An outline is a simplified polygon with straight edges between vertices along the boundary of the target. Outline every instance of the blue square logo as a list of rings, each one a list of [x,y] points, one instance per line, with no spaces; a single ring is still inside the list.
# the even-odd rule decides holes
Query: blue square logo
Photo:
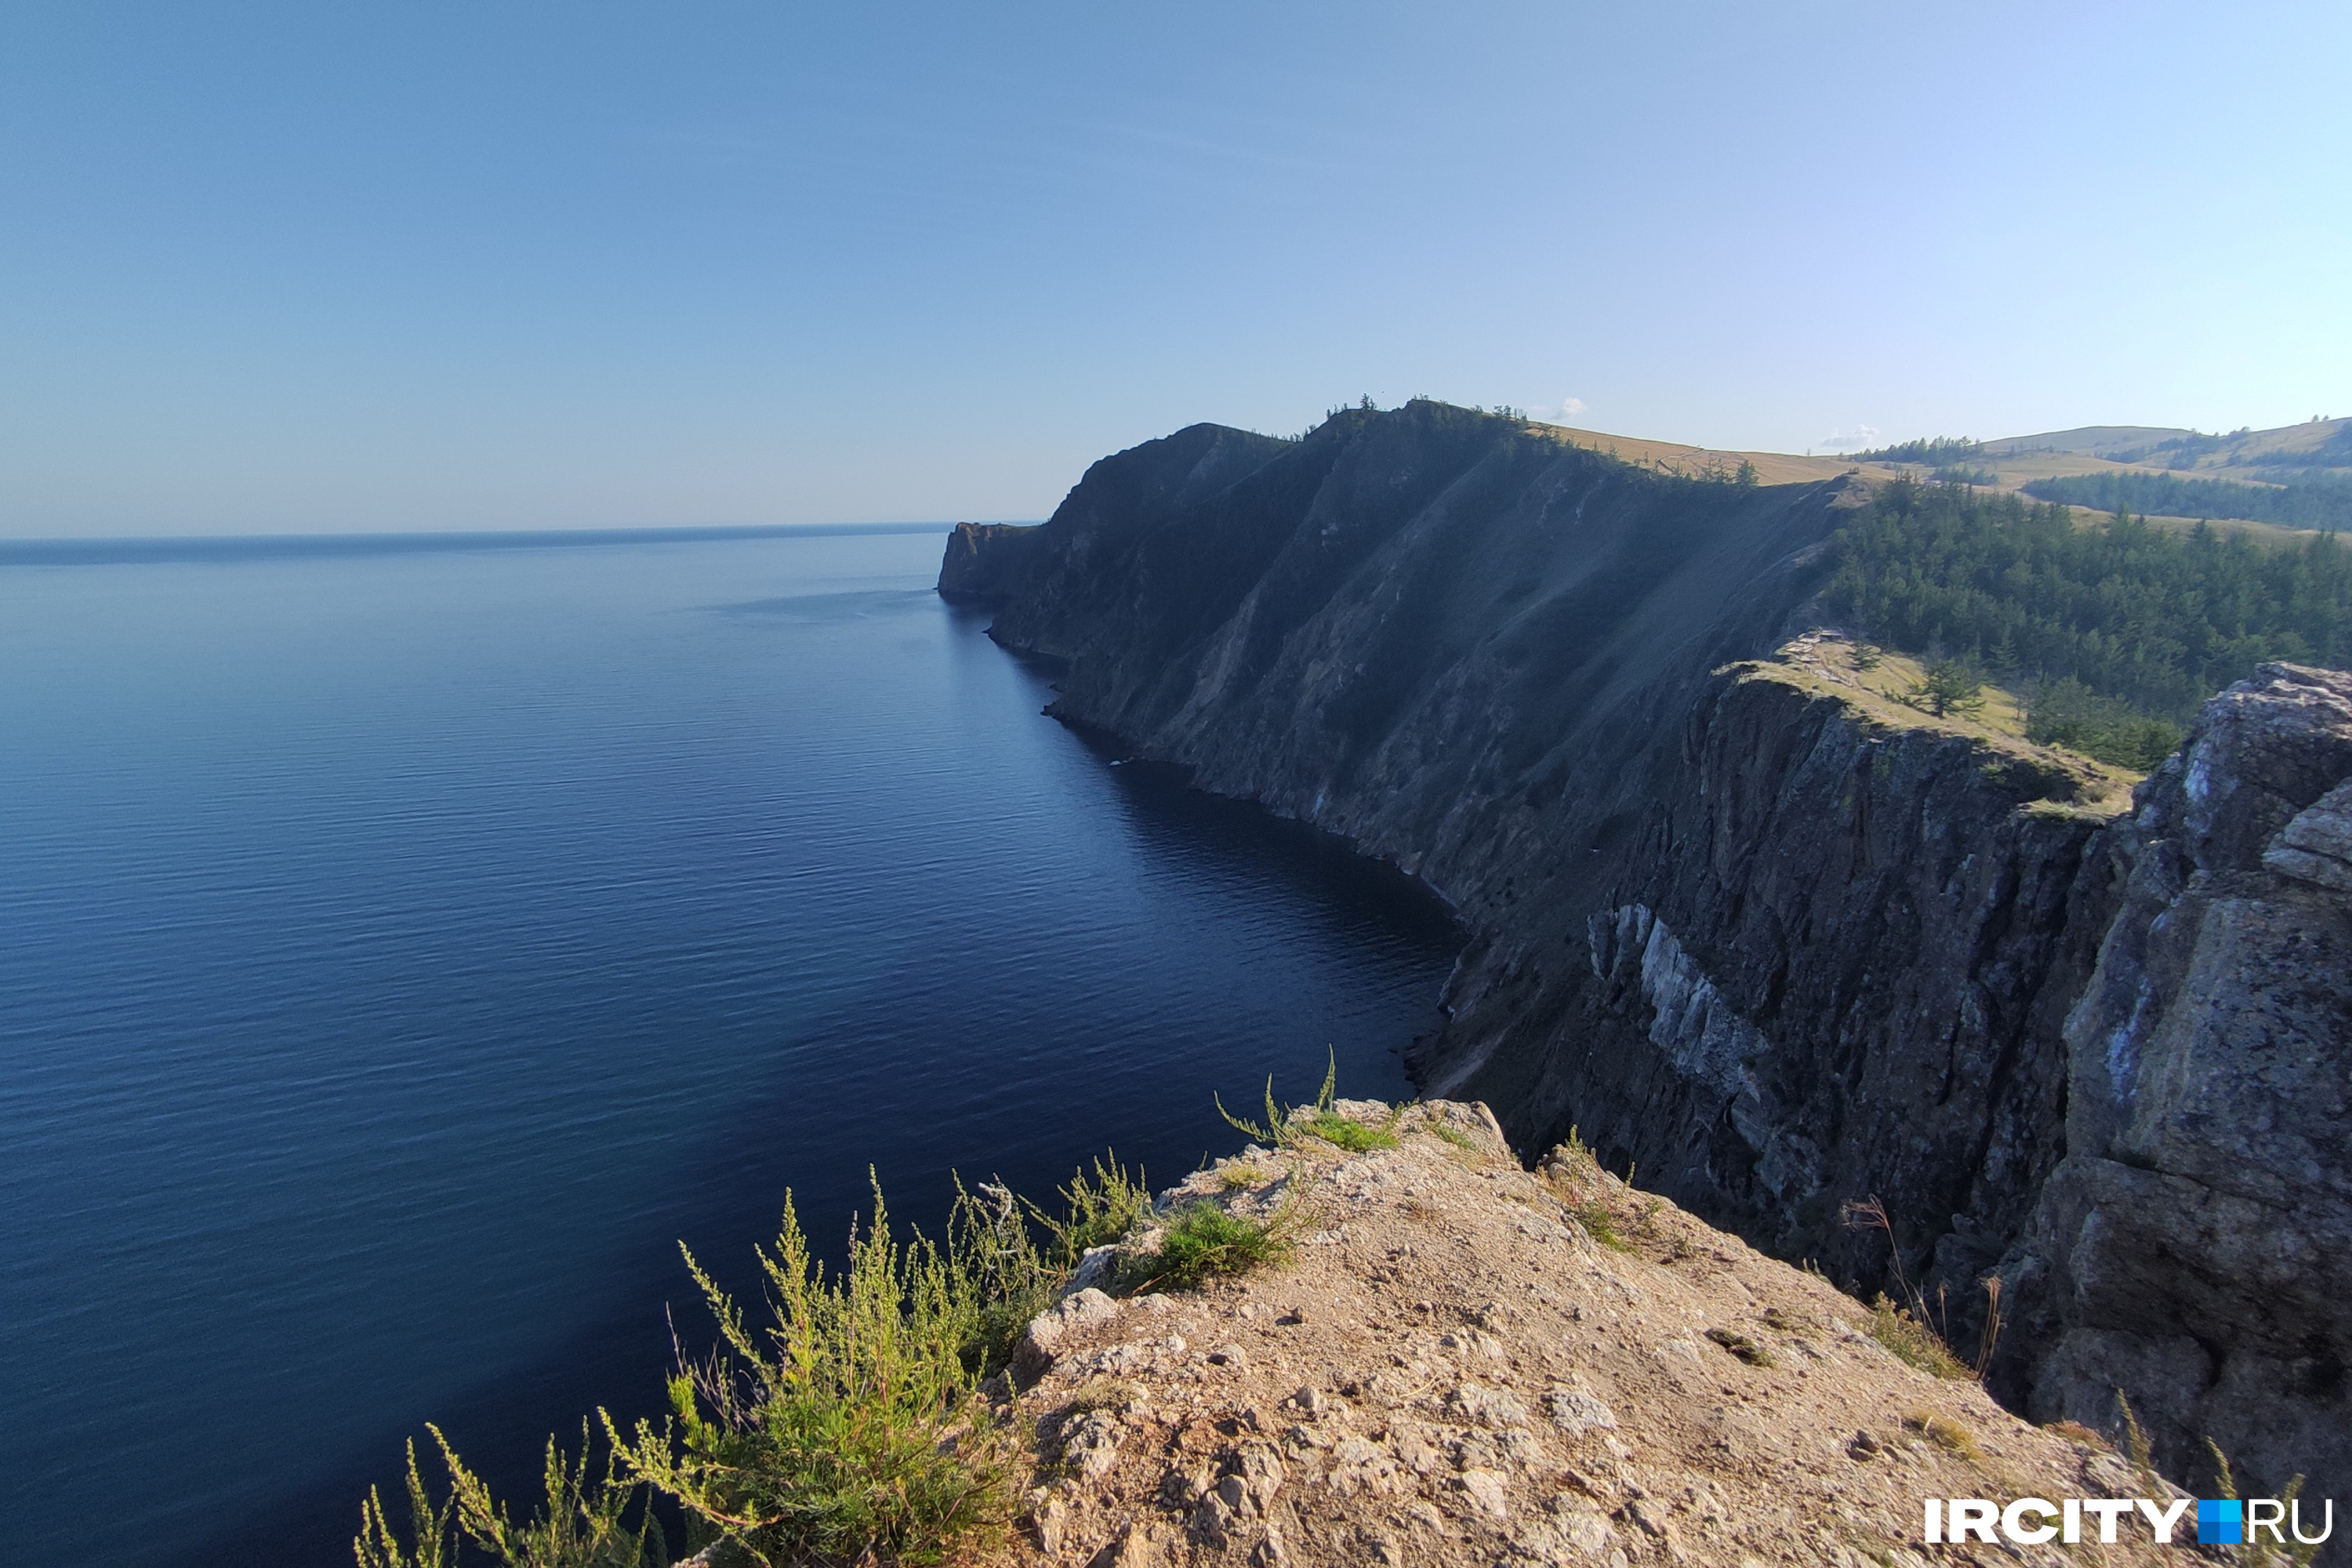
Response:
[[[2198,1542],[2201,1545],[2226,1544],[2243,1544],[2243,1505],[2238,1500],[2200,1500],[2197,1504]]]

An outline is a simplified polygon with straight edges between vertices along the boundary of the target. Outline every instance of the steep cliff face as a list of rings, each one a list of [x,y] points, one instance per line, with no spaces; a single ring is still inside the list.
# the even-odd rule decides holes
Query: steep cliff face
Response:
[[[2050,754],[1869,710],[1796,653],[1810,643],[1827,543],[1844,513],[1868,498],[1855,480],[1758,489],[1677,480],[1567,446],[1514,422],[1429,404],[1339,416],[1302,443],[1198,426],[1098,463],[1003,574],[994,635],[1070,661],[1056,713],[1192,769],[1202,785],[1345,834],[1450,898],[1473,937],[1449,991],[1451,1021],[1412,1066],[1429,1093],[1487,1100],[1517,1142],[1544,1146],[1574,1126],[1618,1169],[1769,1249],[1864,1288],[1912,1279],[1951,1286],[1969,1333],[1978,1278],[2035,1231],[2037,1204],[2080,1131],[2070,1131],[2084,1066],[2066,1026],[2075,1004],[2119,964],[2117,913],[2147,908],[2146,829],[2120,830],[2068,801],[2085,792]],[[2339,818],[2313,819],[2274,847],[2301,870],[2260,865],[2279,826],[2210,829],[2254,846],[2260,875],[2308,886],[2342,847]],[[2066,1331],[2072,1309],[2043,1310],[2012,1338],[2004,1392],[2016,1403]],[[1841,1223],[1840,1205],[1876,1196],[1894,1226],[1888,1237]]]
[[[987,605],[1002,605],[1030,567],[1042,540],[1042,528],[1020,525],[958,523],[951,531],[944,553],[937,592],[950,603]]]
[[[1723,667],[1768,654],[1796,628],[1822,576],[1822,544],[1862,493],[1848,482],[1751,489],[1665,479],[1464,410],[1418,404],[1392,414],[1343,414],[1302,444],[1197,427],[1098,463],[1045,528],[994,627],[1001,640],[1071,661],[1057,714],[1118,732],[1140,753],[1192,765],[1201,784],[1325,826],[1421,874],[1459,906],[1475,937],[1452,990],[1453,1022],[1412,1064],[1427,1089],[1489,1099],[1517,1138],[1548,1143],[1575,1125],[1614,1163],[1716,1222],[1872,1279],[1886,1266],[1882,1243],[1837,1224],[1839,1200],[1875,1194],[1889,1203],[1913,1265],[1939,1248],[1962,1287],[2014,1237],[2057,1150],[2063,1003],[2044,996],[2079,984],[2090,957],[2063,939],[2092,822],[2019,812],[2045,784],[1972,765],[1970,742],[1945,732],[1876,729],[1830,697]]]
[[[1520,1074],[1534,1110],[1585,1121],[1673,1193],[1783,1255],[1829,1260],[1849,1280],[1874,1282],[1885,1268],[1885,1238],[1841,1224],[1840,1203],[1876,1195],[1893,1213],[1909,1274],[1958,1285],[1965,1295],[2021,1227],[2062,1145],[2065,1064],[2058,1030],[2092,960],[2084,932],[2111,904],[2107,874],[2091,857],[2097,819],[2032,807],[2043,781],[1991,765],[1981,743],[1936,728],[1892,727],[1784,680],[1769,665],[1729,674],[1705,691],[1683,725],[1684,785],[1653,808],[1610,901],[1584,917],[1587,960],[1545,1012],[1542,1053],[1497,1052],[1544,1066]]]
[[[2117,1387],[2128,1390],[2164,1456],[2185,1468],[2209,1435],[2253,1472],[2277,1478],[2305,1469],[2340,1490],[2352,1475],[2352,676],[2274,664],[2211,701],[2179,752],[2151,777],[2107,852],[2123,875],[2123,907],[2106,931],[2095,974],[2063,1028],[2070,1055],[2065,1157],[2044,1187],[2032,1232],[2003,1267],[2029,1316],[2030,1405],[2040,1415],[2104,1418]]]

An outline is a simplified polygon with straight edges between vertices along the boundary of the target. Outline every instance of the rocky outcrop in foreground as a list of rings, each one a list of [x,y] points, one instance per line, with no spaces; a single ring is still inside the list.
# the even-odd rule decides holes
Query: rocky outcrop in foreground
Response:
[[[958,532],[941,589],[996,607],[999,641],[1066,661],[1057,715],[1115,734],[1132,754],[1185,765],[1200,785],[1329,829],[1421,876],[1455,905],[1468,933],[1444,1027],[1410,1059],[1426,1093],[1486,1100],[1523,1147],[1547,1148],[1578,1127],[1607,1164],[1779,1258],[1811,1259],[1852,1290],[1949,1289],[1957,1339],[1973,1341],[1984,1276],[2000,1271],[2015,1310],[1990,1386],[2011,1405],[2119,1429],[2118,1388],[2147,1407],[2163,1464],[2201,1475],[2209,1432],[2264,1487],[2308,1470],[2314,1496],[2352,1491],[2352,1319],[2344,1273],[2352,1215],[2345,1099],[2352,1074],[2348,678],[2278,665],[2223,696],[2127,812],[2048,752],[1864,699],[1837,679],[1818,606],[1837,527],[1871,496],[1859,478],[1753,489],[1664,477],[1516,422],[1423,402],[1390,413],[1348,410],[1295,443],[1202,425],[1098,462],[1041,529]],[[1883,1199],[1889,1231],[1844,1226],[1845,1203]]]
[[[1034,1420],[1046,1483],[1031,1493],[1009,1562],[1130,1568],[1201,1564],[1352,1568],[1366,1564],[1891,1564],[2171,1561],[2135,1520],[2111,1546],[1923,1546],[1923,1498],[2175,1498],[2087,1432],[2030,1427],[1967,1381],[1938,1380],[1898,1360],[1871,1336],[1869,1314],[1819,1278],[1769,1259],[1658,1198],[1632,1191],[1568,1148],[1528,1173],[1483,1108],[1439,1102],[1410,1108],[1394,1124],[1398,1148],[1351,1155],[1308,1137],[1278,1154],[1250,1149],[1162,1196],[1161,1206],[1212,1202],[1249,1215],[1291,1212],[1298,1240],[1292,1261],[1198,1291],[1122,1300],[1083,1289],[1034,1324],[1023,1348],[1020,1413]],[[1339,1110],[1379,1126],[1388,1108],[1341,1101]]]

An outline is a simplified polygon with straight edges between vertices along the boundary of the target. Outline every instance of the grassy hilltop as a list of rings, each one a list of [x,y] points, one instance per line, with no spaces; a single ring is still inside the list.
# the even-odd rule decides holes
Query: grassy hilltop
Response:
[[[2276,429],[2214,434],[2168,427],[2099,426],[1985,441],[1949,437],[1908,442],[1856,455],[1867,468],[1952,480],[2103,513],[2130,511],[2176,529],[2199,520],[2274,541],[2306,533],[2352,530],[2352,419],[2316,419]]]

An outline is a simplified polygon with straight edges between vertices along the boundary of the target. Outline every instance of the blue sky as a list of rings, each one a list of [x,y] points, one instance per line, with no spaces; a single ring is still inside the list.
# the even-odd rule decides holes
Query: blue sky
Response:
[[[1796,451],[1874,433],[2002,435],[2094,422],[2266,426],[2352,410],[2351,6],[1941,4],[886,6],[685,4],[129,5],[14,0],[0,14],[0,532],[8,536],[1042,517],[1093,458],[1202,418],[1293,433],[1337,402],[1430,394],[1638,436]]]

